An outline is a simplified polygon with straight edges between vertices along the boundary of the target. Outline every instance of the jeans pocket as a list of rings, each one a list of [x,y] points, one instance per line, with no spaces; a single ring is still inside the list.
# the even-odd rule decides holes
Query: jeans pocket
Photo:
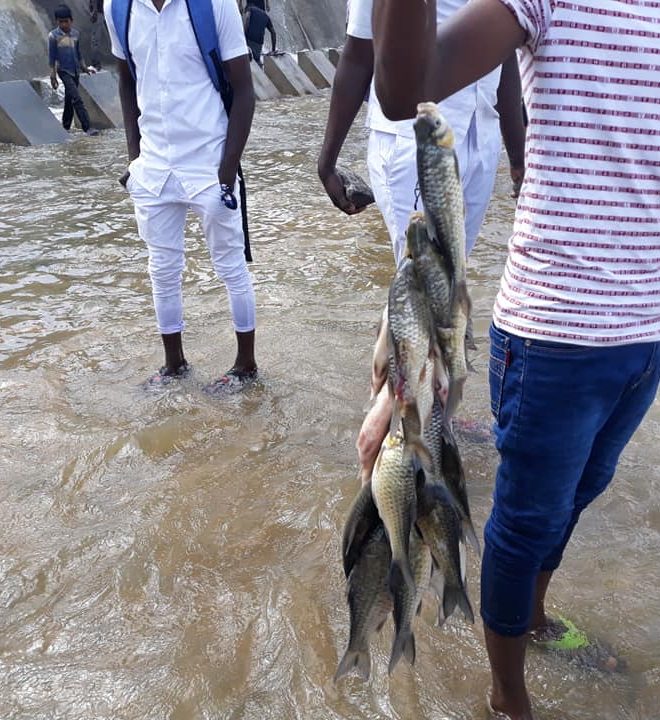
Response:
[[[496,422],[499,423],[503,394],[506,370],[509,364],[510,356],[510,347],[511,341],[509,337],[491,324],[490,331],[491,347],[490,345],[489,369],[490,409]]]

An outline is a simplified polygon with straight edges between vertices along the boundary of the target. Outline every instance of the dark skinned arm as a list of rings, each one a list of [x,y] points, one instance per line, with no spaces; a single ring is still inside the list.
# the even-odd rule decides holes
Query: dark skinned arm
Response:
[[[524,178],[525,170],[525,128],[523,120],[521,85],[518,63],[516,53],[513,53],[502,66],[502,72],[498,92],[497,108],[500,115],[500,128],[509,160],[512,183],[512,197],[517,198]]]
[[[429,29],[430,22],[435,26],[435,0],[376,0],[374,8],[374,39],[376,78],[376,90],[384,112],[390,119],[396,120],[415,117],[418,102],[430,100],[438,102],[477,80],[509,59],[515,50],[525,42],[525,33],[509,10],[498,0],[473,0],[438,27],[435,39]],[[406,41],[411,37],[420,38],[418,43]]]
[[[357,38],[348,35],[338,63],[332,90],[328,119],[326,125],[325,134],[318,160],[318,175],[328,195],[335,206],[350,215],[359,212],[362,208],[357,207],[346,198],[342,182],[336,172],[336,162],[349,131],[359,111],[371,81],[373,73],[373,44],[371,40]]]
[[[126,61],[117,59],[117,68],[119,77],[118,84],[127,145],[129,163],[140,156],[140,132],[138,124],[138,120],[140,113],[137,100],[135,81]],[[125,186],[130,173],[126,171],[119,182]]]
[[[226,77],[233,89],[233,103],[228,125],[223,158],[221,160],[218,173],[219,183],[228,185],[233,189],[237,174],[239,163],[250,133],[255,105],[255,98],[252,80],[249,55],[243,55],[222,63]]]

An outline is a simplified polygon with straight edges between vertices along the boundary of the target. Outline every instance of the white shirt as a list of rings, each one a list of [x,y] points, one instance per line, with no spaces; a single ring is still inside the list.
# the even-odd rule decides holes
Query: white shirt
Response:
[[[217,174],[223,153],[228,121],[219,92],[215,90],[198,47],[188,13],[185,0],[166,0],[160,14],[151,0],[133,0],[129,27],[129,49],[136,68],[136,85],[138,105],[140,110],[139,126],[141,135],[140,156],[130,164],[130,171],[137,183],[158,196],[170,174],[174,173],[190,197],[218,182]],[[222,60],[227,61],[248,53],[241,17],[235,0],[212,0]],[[114,56],[126,59],[112,19],[112,0],[106,0],[104,10]]]
[[[499,116],[495,108],[501,71],[499,67],[487,75],[441,102],[438,106],[454,132],[456,144],[460,144],[467,135],[472,119],[476,123],[476,136],[477,142],[485,141],[493,136],[500,137]],[[370,129],[414,138],[413,120],[394,122],[387,119],[382,111],[376,95],[374,83],[372,82],[367,120],[367,125]],[[373,39],[372,24],[373,0],[350,0],[347,34],[358,39]],[[437,23],[441,23],[466,4],[468,0],[437,0]]]
[[[527,132],[525,179],[517,206],[514,230],[494,314],[495,325],[523,337],[545,337],[554,341],[584,345],[615,345],[660,340],[660,76],[658,72],[660,45],[660,3],[642,0],[502,0],[528,35],[521,62],[521,73],[530,123]]]

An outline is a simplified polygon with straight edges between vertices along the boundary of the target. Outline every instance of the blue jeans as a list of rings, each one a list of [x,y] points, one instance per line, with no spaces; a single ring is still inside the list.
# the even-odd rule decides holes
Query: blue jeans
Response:
[[[608,486],[614,474],[620,454],[656,397],[660,376],[660,342],[611,347],[586,347],[519,338],[491,326],[491,350],[489,366],[491,409],[495,419],[496,446],[500,454],[492,510],[484,532],[485,544],[481,578],[481,615],[488,628],[503,636],[523,636],[531,621],[538,572],[556,570],[581,512]]]

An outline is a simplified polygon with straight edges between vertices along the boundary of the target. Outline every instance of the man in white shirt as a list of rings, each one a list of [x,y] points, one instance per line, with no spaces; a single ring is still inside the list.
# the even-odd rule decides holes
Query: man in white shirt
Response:
[[[240,14],[235,0],[212,0],[223,71],[233,91],[233,103],[229,119],[219,92],[215,90],[200,52],[185,0],[134,0],[130,11],[128,44],[135,71],[134,79],[112,15],[113,0],[108,0],[104,9],[114,55],[118,58],[119,84],[128,147],[129,169],[123,180],[134,202],[139,234],[148,246],[150,271],[157,322],[165,352],[165,364],[148,382],[158,386],[186,374],[189,369],[182,346],[183,317],[182,284],[186,214],[190,207],[200,218],[215,271],[227,288],[238,349],[233,366],[208,388],[215,393],[235,392],[256,378],[257,368],[254,354],[255,296],[244,253],[244,239],[237,174],[240,159],[249,134],[255,105],[248,53]]]
[[[529,638],[570,656],[581,651],[606,670],[617,666],[615,657],[599,657],[598,645],[564,619],[548,617],[544,598],[581,514],[612,481],[620,455],[656,398],[660,377],[660,146],[657,141],[660,94],[657,65],[648,59],[657,56],[660,31],[660,3],[641,0],[582,0],[573,3],[550,0],[473,0],[434,36],[426,32],[434,17],[433,0],[379,0],[375,10],[375,59],[377,92],[389,117],[407,117],[420,101],[441,99],[486,73],[519,46],[529,121],[526,153],[527,169],[519,200],[506,265],[494,308],[489,363],[490,398],[497,446],[500,455],[491,514],[486,526],[481,578],[481,611],[493,682],[490,701],[495,717],[512,720],[532,720],[533,714],[525,683],[525,652]],[[419,37],[419,43],[401,44],[400,37]]]

